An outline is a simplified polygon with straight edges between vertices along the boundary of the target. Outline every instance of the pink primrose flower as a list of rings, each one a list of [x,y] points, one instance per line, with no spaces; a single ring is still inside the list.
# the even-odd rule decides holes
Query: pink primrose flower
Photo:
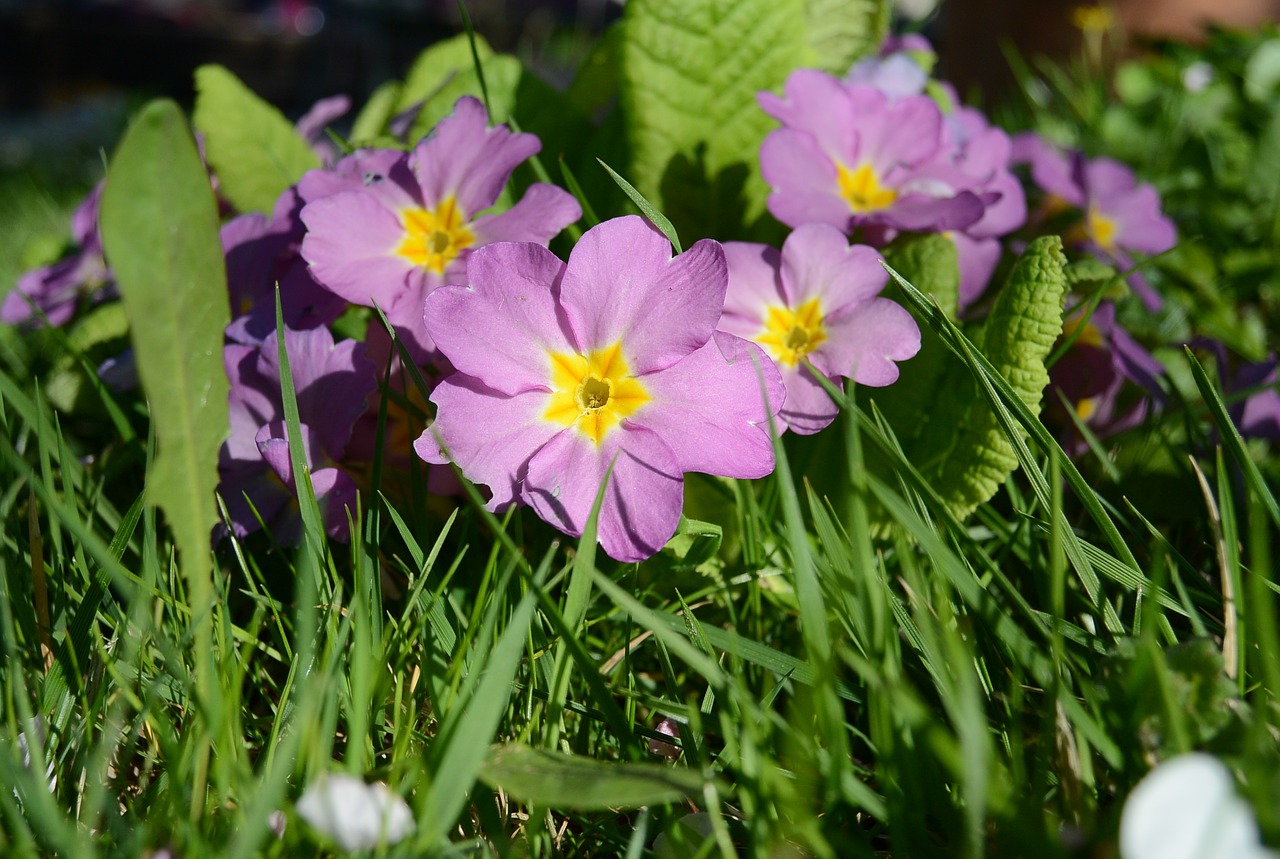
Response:
[[[240,537],[258,529],[258,516],[271,528],[280,542],[291,542],[299,536],[296,491],[284,421],[277,347],[274,331],[259,345],[231,343],[224,347],[224,365],[229,378],[230,433],[219,454],[220,493],[226,503],[233,531]],[[327,533],[340,540],[347,535],[347,508],[355,508],[356,483],[340,465],[353,428],[377,386],[374,367],[364,356],[364,345],[347,339],[336,344],[329,330],[323,326],[303,331],[285,330],[285,342],[294,381],[302,435],[304,461],[308,463],[315,493],[323,508]]]
[[[842,232],[826,224],[812,224],[799,227],[788,236],[780,253],[772,247],[749,243],[725,243],[730,279],[719,329],[759,343],[778,365],[786,390],[785,403],[778,402],[781,420],[796,433],[812,434],[831,423],[839,409],[802,363],[806,359],[839,387],[843,376],[863,385],[884,386],[898,379],[897,361],[908,359],[920,351],[921,334],[913,318],[902,306],[878,296],[889,278],[875,249],[862,245],[850,245]]]
[[[784,97],[762,91],[757,98],[763,110],[784,125],[768,135],[760,148],[761,171],[773,190],[768,202],[769,210],[782,222],[794,228],[807,223],[826,223],[848,234],[861,227],[916,231],[962,230],[980,219],[987,203],[974,189],[981,190],[979,182],[953,162],[941,110],[931,97],[912,94],[895,99],[874,86],[846,83],[815,69],[798,69],[787,80]]]
[[[1015,140],[1015,160],[1029,162],[1034,182],[1048,195],[1047,206],[1050,210],[1070,206],[1081,212],[1081,223],[1066,237],[1076,245],[1123,269],[1130,268],[1134,263],[1131,253],[1156,254],[1169,250],[1177,243],[1176,229],[1171,220],[1162,214],[1160,196],[1153,186],[1139,181],[1128,167],[1110,158],[1087,159],[1080,151],[1062,152],[1033,133],[1025,133]],[[1133,273],[1127,280],[1149,310],[1160,310],[1164,301],[1140,273]]]
[[[300,249],[318,282],[354,304],[381,306],[393,324],[409,333],[419,354],[428,354],[433,346],[419,337],[424,296],[441,284],[466,282],[467,259],[476,248],[493,241],[532,241],[543,245],[582,214],[572,195],[552,185],[536,183],[509,210],[494,214],[480,214],[494,204],[514,169],[541,148],[536,136],[513,133],[503,125],[490,128],[484,107],[474,98],[464,97],[457,102],[453,114],[445,119],[404,158],[366,184],[311,199],[300,213],[308,231]]]
[[[674,258],[668,241],[640,217],[629,216],[604,222],[583,234],[566,262],[534,243],[498,243],[477,250],[468,262],[468,286],[442,286],[427,297],[424,314],[428,334],[458,371],[438,384],[431,398],[437,409],[435,423],[414,445],[428,463],[456,462],[468,479],[490,487],[492,510],[519,500],[564,533],[580,535],[607,470],[614,464],[599,519],[599,541],[609,556],[626,563],[655,554],[674,534],[683,504],[683,472],[696,471],[736,478],[759,478],[774,466],[766,403],[781,404],[784,393],[777,371],[756,345],[716,330],[724,300],[728,272],[721,244],[704,239]]]
[[[307,329],[329,324],[349,306],[345,300],[316,283],[298,251],[305,232],[299,214],[302,204],[295,187],[280,194],[271,217],[256,212],[239,215],[223,225],[221,231],[232,317],[226,333],[230,340],[246,344],[257,344],[274,335],[276,326],[275,291],[279,286],[285,326],[295,329]]]

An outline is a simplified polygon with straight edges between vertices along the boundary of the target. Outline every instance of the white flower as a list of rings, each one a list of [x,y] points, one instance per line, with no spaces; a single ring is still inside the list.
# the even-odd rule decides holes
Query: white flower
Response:
[[[1215,76],[1215,70],[1209,63],[1202,61],[1197,61],[1186,67],[1182,73],[1182,81],[1184,86],[1189,92],[1198,93],[1204,90],[1213,80]]]
[[[412,813],[405,800],[382,783],[367,784],[360,778],[342,774],[324,776],[309,787],[296,804],[296,812],[315,829],[333,838],[346,851],[375,848],[379,843],[394,844],[413,832],[415,828]]]
[[[1233,778],[1224,764],[1208,754],[1190,753],[1163,762],[1139,782],[1130,795],[1122,813],[1120,828],[1120,851],[1122,859],[1276,859],[1277,854],[1262,847],[1256,820],[1250,805],[1236,793]]]

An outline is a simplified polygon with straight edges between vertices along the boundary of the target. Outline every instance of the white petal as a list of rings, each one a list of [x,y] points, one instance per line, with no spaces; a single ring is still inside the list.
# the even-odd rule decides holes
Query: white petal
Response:
[[[394,844],[413,832],[415,826],[411,810],[405,801],[382,783],[367,784],[361,779],[346,774],[333,774],[321,778],[307,789],[296,805],[297,813],[315,829],[335,839],[345,851],[375,848],[379,843]]]
[[[1130,795],[1122,813],[1120,829],[1120,852],[1123,859],[1259,859],[1273,855],[1261,846],[1256,820],[1249,804],[1236,794],[1234,782],[1228,769],[1214,757],[1201,753],[1190,753],[1163,762],[1139,782]]]

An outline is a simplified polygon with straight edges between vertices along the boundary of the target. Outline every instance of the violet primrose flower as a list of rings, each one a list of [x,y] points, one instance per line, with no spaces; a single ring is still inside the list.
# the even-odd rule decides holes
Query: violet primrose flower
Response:
[[[1214,356],[1221,388],[1228,407],[1228,414],[1242,436],[1246,438],[1259,438],[1280,442],[1280,375],[1277,354],[1271,350],[1262,362],[1233,362],[1229,357],[1226,345],[1219,341],[1205,338],[1192,341],[1191,345],[1206,349]]]
[[[229,402],[231,431],[219,454],[220,492],[226,504],[234,533],[242,537],[259,528],[253,509],[284,543],[299,537],[296,492],[284,423],[277,346],[274,333],[260,345],[229,344],[224,349],[224,363],[230,382]],[[355,505],[356,487],[350,475],[336,465],[342,459],[355,422],[365,410],[367,400],[377,386],[374,366],[364,358],[364,345],[350,340],[335,344],[331,333],[324,326],[304,331],[285,330],[285,342],[295,386],[304,450],[316,495],[324,511],[326,531],[339,540],[347,535],[346,509]]]
[[[52,326],[60,326],[71,320],[82,297],[88,297],[96,303],[114,295],[113,277],[106,264],[98,228],[100,200],[104,183],[100,182],[74,212],[71,220],[72,240],[76,248],[57,262],[24,273],[0,306],[0,320],[7,324],[44,325],[33,308],[38,308]]]
[[[733,242],[724,244],[730,280],[719,329],[752,340],[764,347],[778,365],[786,390],[786,402],[770,404],[775,409],[781,404],[780,421],[801,435],[814,433],[831,423],[839,409],[802,363],[805,358],[839,387],[843,376],[865,385],[884,386],[898,379],[897,360],[909,359],[919,351],[922,336],[912,316],[895,302],[878,296],[889,278],[875,249],[862,245],[850,245],[842,232],[824,223],[797,227],[786,240],[781,252],[764,245]]]
[[[425,320],[429,335],[458,371],[438,384],[431,398],[438,410],[435,423],[414,445],[419,455],[429,463],[456,462],[468,479],[489,486],[494,511],[516,500],[531,505],[539,516],[567,534],[580,535],[607,470],[614,465],[599,518],[599,540],[607,554],[623,562],[639,561],[656,553],[674,534],[683,504],[683,472],[694,471],[739,478],[762,477],[774,468],[772,445],[764,425],[785,394],[777,371],[756,345],[717,330],[728,280],[724,252],[717,242],[704,239],[674,258],[668,241],[641,217],[629,216],[604,222],[583,234],[566,262],[534,243],[498,243],[477,250],[468,263],[468,286],[443,286],[426,297]]]
[[[1277,372],[1277,354],[1271,351],[1263,362],[1245,364],[1239,368],[1226,388],[1227,392],[1256,390],[1241,402],[1231,406],[1230,413],[1242,436],[1263,438],[1280,442],[1280,379]]]
[[[306,329],[329,324],[349,306],[345,300],[320,286],[312,277],[298,250],[305,232],[298,214],[302,205],[297,191],[291,187],[282,193],[270,218],[260,213],[247,213],[228,221],[221,230],[233,320],[226,331],[230,340],[247,344],[259,344],[270,338],[273,343],[276,324],[274,289],[279,285],[283,317],[287,328]]]
[[[476,248],[493,241],[532,241],[543,245],[582,214],[574,197],[555,186],[536,182],[510,210],[496,214],[480,215],[495,203],[514,168],[541,148],[536,135],[511,133],[504,125],[490,128],[484,107],[475,98],[465,97],[458,100],[452,115],[446,118],[404,158],[374,182],[309,201],[300,214],[308,229],[301,251],[317,281],[354,304],[382,307],[391,323],[413,335],[420,331],[423,298],[438,285],[465,282],[467,258]],[[430,352],[431,343],[414,343],[420,353]]]
[[[784,125],[767,136],[759,152],[762,174],[773,190],[768,201],[770,213],[792,228],[807,223],[827,223],[848,234],[855,229],[868,226],[909,231],[937,231],[963,229],[981,218],[986,202],[972,190],[980,183],[953,163],[945,136],[943,115],[937,104],[925,95],[912,95],[894,99],[873,86],[846,83],[814,69],[797,69],[787,80],[783,97],[764,91],[757,96],[762,109]]]
[[[1069,455],[1076,456],[1088,449],[1072,422],[1064,413],[1061,400],[1051,389],[1059,389],[1074,409],[1078,418],[1099,438],[1111,436],[1140,425],[1154,409],[1164,405],[1165,395],[1157,380],[1165,371],[1163,365],[1140,345],[1116,320],[1114,303],[1101,302],[1067,351],[1051,368],[1046,416],[1060,427],[1063,447]],[[1079,315],[1069,312],[1064,324],[1064,337],[1080,328]]]
[[[1015,159],[1030,163],[1033,181],[1050,197],[1050,207],[1066,204],[1080,211],[1083,218],[1078,229],[1066,238],[1121,269],[1132,268],[1134,261],[1130,253],[1157,254],[1173,248],[1177,242],[1176,228],[1170,219],[1162,214],[1160,196],[1152,185],[1139,182],[1128,167],[1110,158],[1087,159],[1081,152],[1074,150],[1064,154],[1034,133],[1025,133],[1015,139]],[[1127,280],[1149,311],[1160,310],[1164,301],[1140,273],[1133,273]]]

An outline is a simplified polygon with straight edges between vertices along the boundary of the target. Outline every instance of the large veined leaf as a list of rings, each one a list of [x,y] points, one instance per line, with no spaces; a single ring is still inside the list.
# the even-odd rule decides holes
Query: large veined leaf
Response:
[[[585,810],[631,808],[681,800],[688,796],[699,796],[703,789],[703,779],[693,770],[643,763],[610,763],[586,757],[553,752],[519,744],[507,744],[492,748],[481,772],[481,779],[491,787],[502,790],[517,799],[551,808]]]
[[[197,95],[192,123],[204,138],[205,156],[219,179],[221,192],[238,210],[270,213],[280,193],[300,179],[307,170],[321,166],[319,159],[283,114],[250,90],[230,71],[220,65],[204,65],[195,71]]]
[[[948,353],[936,336],[926,330],[920,355],[903,365],[902,375],[892,388],[873,394],[902,444],[904,454],[928,480],[957,518],[964,518],[992,496],[1019,463],[995,413],[979,393],[966,366]],[[975,343],[1033,413],[1038,411],[1048,379],[1046,361],[1062,329],[1062,311],[1068,277],[1060,237],[1048,236],[1033,241],[1011,271]],[[937,242],[951,243],[943,237],[915,240],[887,254],[898,271],[924,292],[932,292],[945,311],[954,312],[954,296],[947,298],[946,265],[954,265]]]
[[[813,65],[835,75],[842,75],[854,61],[874,52],[887,34],[892,10],[888,0],[805,0],[807,39],[814,56]]]
[[[223,332],[230,319],[217,204],[193,136],[180,107],[170,100],[158,100],[147,105],[132,123],[111,160],[101,204],[101,231],[107,260],[116,276],[128,320],[140,380],[148,399],[159,451],[146,481],[146,501],[163,509],[175,536],[188,576],[208,587],[210,532],[216,521],[217,452],[228,431],[227,382],[222,360]]]
[[[762,90],[779,90],[790,72],[810,59],[803,0],[631,0],[626,7],[621,62],[621,93],[632,157],[626,177],[675,223],[678,232],[690,242],[707,235],[723,239],[744,236],[744,229],[763,214],[768,191],[758,169],[758,149],[764,137],[777,124],[759,108],[755,95]]]

